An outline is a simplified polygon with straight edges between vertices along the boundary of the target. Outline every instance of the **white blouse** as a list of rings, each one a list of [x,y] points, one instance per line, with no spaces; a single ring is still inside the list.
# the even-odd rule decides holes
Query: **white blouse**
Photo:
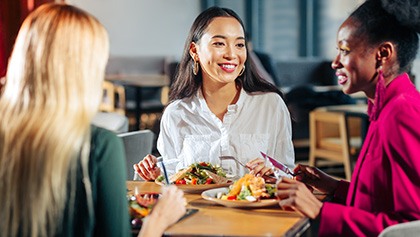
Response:
[[[261,157],[260,150],[282,162],[290,168],[294,169],[294,151],[293,147],[290,114],[282,98],[277,93],[255,93],[249,94],[242,89],[237,103],[228,106],[228,110],[222,121],[213,114],[208,107],[200,89],[197,94],[193,97],[175,101],[168,105],[162,116],[157,146],[158,150],[162,156],[168,173],[173,174],[178,170],[196,162],[209,162],[220,165],[236,176],[242,176],[249,171],[231,161],[220,161],[219,156],[234,156],[245,164],[254,158]]]

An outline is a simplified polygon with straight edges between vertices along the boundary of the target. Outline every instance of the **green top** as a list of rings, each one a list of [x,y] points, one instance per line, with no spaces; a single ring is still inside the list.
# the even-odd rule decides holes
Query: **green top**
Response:
[[[91,128],[91,148],[89,162],[89,173],[92,189],[94,212],[93,218],[89,218],[85,186],[82,181],[83,177],[81,165],[78,163],[77,174],[77,180],[75,194],[74,205],[68,204],[64,213],[62,229],[58,231],[57,236],[130,236],[130,230],[128,208],[128,202],[126,196],[126,176],[124,148],[121,140],[113,133],[104,129],[93,126]],[[73,215],[70,212],[69,206],[74,206]]]

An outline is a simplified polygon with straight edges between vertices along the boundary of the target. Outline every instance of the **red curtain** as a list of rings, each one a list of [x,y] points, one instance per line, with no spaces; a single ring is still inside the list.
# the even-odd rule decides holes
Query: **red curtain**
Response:
[[[47,2],[52,2],[55,0],[1,0],[0,3],[0,77],[3,77],[5,75],[7,66],[8,59],[10,55],[19,29],[21,24],[28,14],[34,9],[40,5]]]

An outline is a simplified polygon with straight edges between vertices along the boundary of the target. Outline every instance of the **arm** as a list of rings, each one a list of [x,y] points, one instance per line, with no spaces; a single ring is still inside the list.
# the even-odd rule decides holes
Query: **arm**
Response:
[[[375,158],[381,161],[381,169],[376,170],[374,177],[381,177],[373,181],[372,188],[363,184],[363,189],[356,187],[356,193],[361,201],[362,195],[370,195],[374,189],[376,195],[380,198],[362,199],[369,203],[366,207],[377,211],[369,211],[356,207],[343,206],[326,202],[321,212],[321,217],[320,234],[333,235],[341,235],[345,233],[349,235],[360,235],[377,236],[385,227],[395,224],[420,219],[420,187],[418,184],[420,181],[420,160],[417,158],[420,151],[420,129],[417,124],[420,118],[420,112],[412,109],[403,109],[403,106],[393,108],[393,112],[383,119],[388,122],[385,124],[378,124],[379,144],[379,149],[375,149],[381,153],[375,153]],[[384,193],[381,197],[380,193]]]
[[[172,175],[176,173],[177,169],[183,159],[179,155],[180,151],[182,148],[182,141],[180,141],[179,128],[176,124],[174,120],[175,120],[174,116],[171,116],[173,109],[172,104],[165,109],[161,119],[160,130],[157,142],[157,148],[164,160],[165,165],[168,175]]]
[[[169,105],[162,115],[160,126],[160,131],[157,142],[157,147],[160,153],[164,159],[165,166],[169,176],[170,175],[175,174],[177,165],[179,164],[180,159],[176,158],[177,156],[177,149],[180,145],[177,140],[177,130],[173,120],[174,120],[173,116],[170,116],[173,106]],[[157,157],[150,154],[145,157],[138,163],[133,165],[133,168],[136,172],[143,180],[152,181],[156,179],[162,173],[160,169],[157,164]]]
[[[182,191],[176,188],[176,186],[171,185],[163,189],[162,196],[156,205],[153,209],[152,213],[146,219],[144,223],[138,236],[141,237],[145,237],[162,236],[165,229],[166,229],[177,221],[185,214],[186,210],[185,206],[186,204],[186,200],[183,195]]]
[[[100,134],[97,135],[99,142],[95,143],[94,151],[96,158],[91,156],[91,159],[98,159],[97,166],[93,169],[97,172],[92,174],[92,175],[96,177],[97,189],[95,208],[95,234],[102,236],[129,236],[130,232],[128,208],[128,204],[126,196],[126,173],[125,160],[122,141],[112,133],[108,131],[102,130]]]
[[[291,124],[290,115],[286,106],[284,102],[279,95],[274,96],[276,97],[271,97],[271,104],[273,113],[265,116],[271,118],[267,122],[271,124],[272,129],[270,132],[273,138],[269,141],[268,146],[267,155],[271,156],[287,166],[292,170],[295,166],[294,150],[292,140],[292,131]],[[272,164],[266,164],[266,161],[262,158],[257,158],[247,163],[247,167],[251,170],[251,172],[257,175],[263,175],[267,176],[272,174]],[[288,176],[285,172],[283,176]]]
[[[283,100],[280,98],[279,105],[279,110],[277,124],[279,125],[278,127],[275,147],[274,148],[274,157],[284,164],[289,167],[289,169],[293,170],[295,166],[295,157],[293,144],[292,139],[292,128],[290,114]]]
[[[150,154],[147,155],[147,156],[142,159],[139,163],[133,165],[133,168],[138,175],[144,180],[149,181],[155,180],[161,173],[160,169],[157,165],[157,161],[158,162],[156,157]]]
[[[294,171],[297,175],[295,179],[283,178],[277,183],[277,196],[279,199],[279,205],[284,209],[290,209],[298,212],[312,219],[317,218],[323,205],[312,193],[312,189],[315,188],[325,193],[331,194],[336,192],[339,182],[325,173],[316,168],[303,165],[298,165]]]

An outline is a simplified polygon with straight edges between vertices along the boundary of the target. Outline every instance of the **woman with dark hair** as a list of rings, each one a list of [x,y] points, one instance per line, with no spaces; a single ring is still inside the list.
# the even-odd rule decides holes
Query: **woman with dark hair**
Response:
[[[248,164],[248,168],[253,170],[254,174],[264,175],[273,172],[265,164],[264,160],[260,158],[260,151],[265,152],[292,168],[294,167],[294,153],[291,138],[291,127],[290,116],[280,92],[277,88],[260,77],[253,65],[249,63],[244,27],[242,21],[235,12],[229,9],[217,7],[213,7],[204,11],[195,19],[186,42],[184,51],[176,78],[171,88],[170,97],[171,102],[166,108],[162,117],[160,134],[158,141],[158,149],[171,173],[187,166],[192,163],[205,161],[215,164],[220,164],[219,156],[233,156]],[[133,167],[144,180],[154,180],[160,173],[160,169],[156,167],[157,158],[149,155]],[[238,175],[242,175],[247,171],[241,166]],[[234,167],[233,162],[226,166]]]
[[[277,184],[280,207],[293,209],[313,219],[320,218],[319,236],[377,236],[385,227],[399,223],[420,219],[420,160],[417,156],[420,152],[420,95],[407,74],[416,55],[418,47],[418,33],[420,29],[420,9],[417,1],[392,1],[368,0],[356,9],[340,27],[337,36],[338,53],[332,64],[344,92],[348,94],[363,91],[369,99],[368,111],[371,123],[350,183],[336,180],[315,168],[301,165],[295,167],[295,172],[301,172],[295,180],[284,178]],[[322,203],[314,197],[306,185],[333,195],[333,202]]]

